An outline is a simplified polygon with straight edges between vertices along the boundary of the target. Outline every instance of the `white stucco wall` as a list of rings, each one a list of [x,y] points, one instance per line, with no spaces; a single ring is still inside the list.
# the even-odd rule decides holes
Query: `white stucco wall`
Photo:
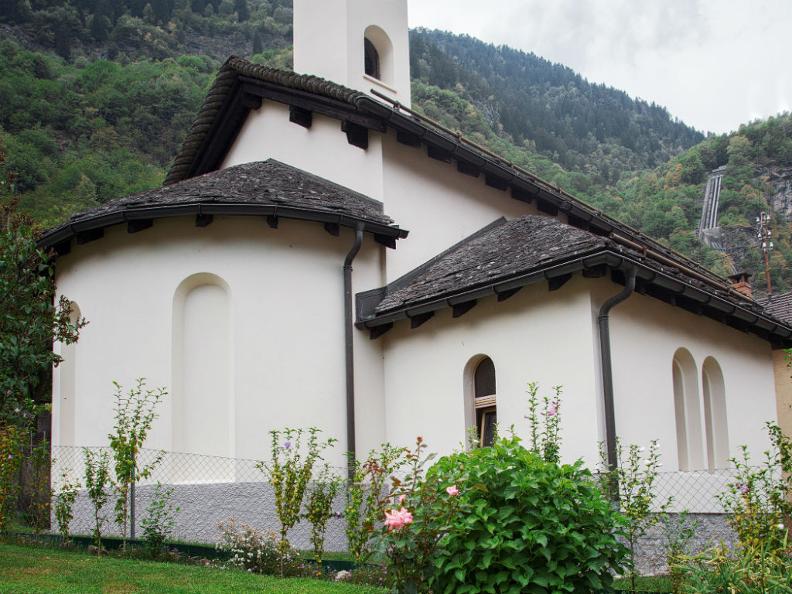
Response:
[[[702,366],[707,357],[712,357],[719,363],[724,379],[730,454],[737,455],[741,444],[747,445],[756,459],[768,445],[764,422],[776,419],[776,404],[771,345],[756,336],[739,331],[705,317],[696,315],[649,297],[636,294],[613,310],[611,317],[611,332],[614,379],[616,424],[619,434],[625,442],[647,444],[649,440],[658,439],[662,448],[665,470],[678,469],[678,457],[673,392],[672,360],[678,348],[687,348],[695,362],[699,396],[703,395]],[[616,287],[605,281],[597,281],[595,304],[597,308],[606,297],[616,292]],[[700,417],[705,418],[702,398]],[[703,456],[706,463],[706,443]]]
[[[397,142],[395,133],[390,132],[382,138],[383,162],[383,193],[386,212],[403,227],[410,230],[410,237],[394,252],[387,253],[387,276],[389,282],[408,272],[500,217],[512,218],[537,212],[534,205],[521,202],[511,197],[510,192],[494,189],[485,184],[483,175],[477,178],[458,173],[455,163],[446,163],[427,157],[426,147],[411,147]]]
[[[153,228],[130,236],[122,226],[107,230],[105,238],[84,246],[76,246],[71,254],[58,260],[57,290],[76,302],[89,322],[76,347],[75,443],[65,445],[104,445],[112,426],[112,380],[117,380],[128,387],[138,375],[148,378],[149,385],[180,389],[173,357],[174,295],[181,283],[194,274],[214,274],[227,284],[230,313],[232,423],[228,455],[241,458],[268,458],[270,429],[288,426],[317,426],[341,441],[331,462],[342,466],[346,432],[342,263],[354,236],[345,229],[339,238],[328,235],[319,224],[282,220],[279,229],[269,229],[261,218],[218,218],[208,228],[195,228],[192,219],[157,220]],[[380,378],[375,364],[360,375],[361,425],[361,442],[368,446],[383,440],[382,399],[375,388]],[[188,402],[191,395],[178,393],[166,398],[147,446],[173,450],[172,402],[181,397]],[[373,284],[378,274],[381,247],[367,237],[355,263],[356,274]],[[217,439],[216,418],[192,419],[193,434],[188,441]],[[190,341],[186,353],[196,349],[195,340],[212,341],[216,320],[208,320],[206,335],[194,327],[185,335]],[[53,444],[61,445],[59,425],[60,381],[56,370]],[[211,314],[212,298],[205,304],[197,303],[198,310]],[[213,410],[214,403],[202,402],[203,410]],[[368,361],[362,352],[359,361]],[[202,398],[211,398],[210,390]]]
[[[599,441],[598,414],[590,296],[584,279],[574,278],[558,291],[549,292],[545,283],[529,286],[507,301],[498,303],[494,297],[485,299],[461,318],[452,319],[450,308],[440,312],[418,329],[411,330],[407,322],[399,323],[384,337],[387,439],[393,444],[410,445],[418,434],[425,438],[431,451],[447,454],[466,442],[464,370],[471,358],[483,354],[493,359],[496,372],[498,423],[503,431],[513,425],[518,435],[528,437],[526,385],[533,380],[540,383],[542,395],[551,393],[552,386],[563,384],[563,455],[566,460],[582,457],[593,464],[596,460],[596,445]]]
[[[237,138],[226,156],[221,168],[273,158],[334,182],[378,200],[382,200],[382,160],[380,135],[374,132],[369,134],[369,147],[365,150],[349,144],[345,133],[341,131],[341,121],[314,113],[312,127],[307,129],[289,121],[289,107],[281,103],[264,100],[260,109],[251,111]]]

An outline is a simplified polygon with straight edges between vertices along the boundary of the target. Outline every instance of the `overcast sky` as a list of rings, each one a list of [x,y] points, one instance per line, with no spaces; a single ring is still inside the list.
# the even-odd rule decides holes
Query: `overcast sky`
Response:
[[[410,25],[441,29],[468,34],[494,44],[505,44],[569,66],[593,82],[603,82],[638,97],[666,106],[673,115],[702,131],[725,132],[737,128],[741,123],[792,109],[792,0],[409,0]]]

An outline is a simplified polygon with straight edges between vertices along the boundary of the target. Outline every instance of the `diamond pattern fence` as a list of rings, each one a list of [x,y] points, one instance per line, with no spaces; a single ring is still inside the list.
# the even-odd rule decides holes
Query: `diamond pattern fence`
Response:
[[[134,500],[135,514],[135,535],[142,535],[141,520],[146,517],[146,510],[152,501],[156,485],[160,484],[172,488],[172,500],[178,508],[173,538],[180,541],[196,543],[216,543],[220,537],[219,524],[230,519],[253,526],[262,531],[277,531],[279,526],[276,515],[274,493],[257,460],[227,458],[203,455],[147,450],[141,452],[139,460],[141,468],[155,463],[151,476],[136,484]],[[84,484],[84,448],[60,446],[52,448],[52,490],[57,493],[65,477]],[[74,534],[91,534],[94,524],[93,507],[85,492],[81,491],[74,506],[74,517],[69,530]],[[339,496],[334,505],[335,513],[328,527],[326,548],[330,551],[342,551],[346,549],[343,518],[343,498]],[[308,524],[301,522],[289,535],[290,541],[297,547],[310,549]],[[120,535],[119,528],[114,524],[112,504],[108,504],[101,514],[106,518],[105,530],[107,535]],[[346,468],[335,468],[338,476],[345,476]],[[87,448],[96,451],[105,450],[110,455],[110,448]]]
[[[227,458],[203,455],[143,450],[140,459],[141,467],[156,462],[150,477],[135,486],[135,534],[142,535],[141,522],[152,499],[155,486],[159,483],[173,489],[173,501],[178,508],[174,538],[184,542],[215,543],[220,538],[219,524],[232,518],[265,531],[278,529],[273,491],[257,460]],[[657,481],[657,506],[671,498],[670,512],[687,511],[701,524],[693,548],[699,548],[720,542],[733,542],[733,535],[726,525],[724,511],[717,497],[735,477],[732,470],[661,473]],[[52,447],[52,489],[57,494],[64,476],[84,483],[83,447]],[[85,492],[81,492],[74,506],[74,518],[70,527],[72,534],[90,534],[93,528],[93,509]],[[335,516],[331,519],[327,535],[327,550],[342,551],[346,549],[342,512],[345,500],[342,493],[335,503]],[[662,559],[663,538],[658,529],[646,536],[642,545],[647,559],[655,558]],[[310,549],[308,525],[301,523],[289,535],[290,541],[297,547]],[[102,512],[106,519],[104,531],[108,535],[120,533],[113,521],[112,503]],[[340,477],[345,475],[346,468],[335,468]],[[97,451],[103,449],[110,453],[109,448],[89,448]]]

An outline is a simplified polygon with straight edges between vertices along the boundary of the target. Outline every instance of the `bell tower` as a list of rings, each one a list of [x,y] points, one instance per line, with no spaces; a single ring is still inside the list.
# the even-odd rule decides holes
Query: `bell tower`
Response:
[[[294,0],[294,71],[303,74],[313,74],[354,89],[369,93],[373,89],[409,107],[411,102],[409,44],[407,0]]]

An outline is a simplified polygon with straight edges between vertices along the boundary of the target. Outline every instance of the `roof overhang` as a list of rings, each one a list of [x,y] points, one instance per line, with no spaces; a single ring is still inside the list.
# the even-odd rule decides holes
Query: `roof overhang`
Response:
[[[277,226],[278,219],[288,219],[323,223],[327,226],[345,227],[371,233],[376,241],[389,247],[394,247],[397,239],[407,238],[407,230],[345,215],[279,205],[273,205],[242,203],[195,203],[160,206],[130,207],[119,211],[83,219],[57,228],[41,236],[38,241],[39,247],[46,249],[53,248],[60,256],[70,252],[72,239],[81,244],[101,238],[105,228],[126,223],[130,234],[149,227],[154,220],[178,217],[195,217],[197,226],[205,226],[215,216],[239,216],[260,217],[272,227]]]
[[[392,328],[395,322],[411,319],[411,327],[416,328],[426,322],[438,311],[451,307],[455,318],[469,311],[480,299],[496,296],[499,302],[509,298],[525,286],[541,282],[548,282],[551,289],[559,288],[576,272],[588,277],[602,277],[608,274],[615,283],[624,284],[624,272],[635,267],[637,278],[636,292],[653,297],[696,314],[705,316],[740,330],[755,334],[778,348],[792,348],[792,328],[782,322],[740,306],[709,291],[704,287],[692,285],[655,265],[639,258],[605,249],[507,278],[498,279],[486,284],[382,312],[376,312],[376,306],[385,294],[386,287],[357,294],[358,328],[369,330],[372,338],[377,338]]]

